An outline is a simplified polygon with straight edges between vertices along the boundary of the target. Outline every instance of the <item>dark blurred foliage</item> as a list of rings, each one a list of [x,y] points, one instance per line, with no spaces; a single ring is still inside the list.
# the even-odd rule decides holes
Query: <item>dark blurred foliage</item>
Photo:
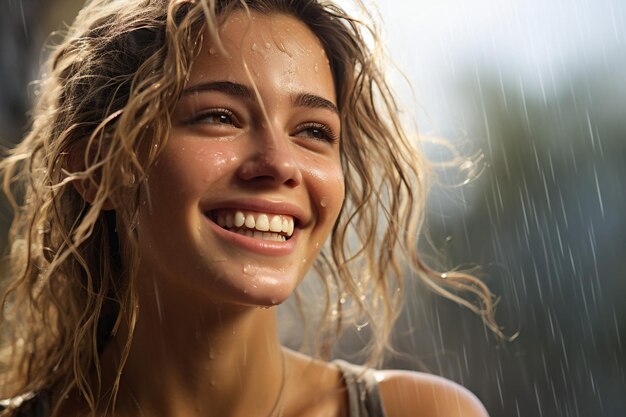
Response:
[[[16,142],[23,132],[26,122],[26,113],[30,106],[27,88],[28,83],[35,79],[37,74],[37,61],[42,38],[40,29],[32,23],[39,20],[39,13],[38,2],[14,0],[6,0],[0,7],[0,50],[2,54],[0,62],[0,124],[1,129],[0,136],[3,144]]]
[[[1,0],[0,5],[0,150],[3,151],[19,141],[28,129],[29,123],[28,114],[33,102],[33,92],[32,83],[40,77],[40,64],[44,62],[48,49],[43,45],[54,41],[50,36],[52,32],[62,30],[73,18],[82,4],[82,0],[57,0],[53,1],[37,0]],[[11,220],[11,213],[5,198],[0,196],[0,230],[6,230]],[[0,253],[6,253],[6,231],[0,234]]]

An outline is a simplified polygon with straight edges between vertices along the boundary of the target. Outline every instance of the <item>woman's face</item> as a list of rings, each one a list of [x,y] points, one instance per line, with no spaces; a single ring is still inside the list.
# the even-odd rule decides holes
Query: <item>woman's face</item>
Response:
[[[343,203],[344,187],[339,149],[340,121],[336,106],[336,93],[327,57],[319,40],[303,23],[289,16],[234,12],[220,27],[224,50],[206,36],[202,51],[193,66],[188,83],[174,114],[170,138],[148,180],[146,203],[141,207],[138,231],[142,260],[140,277],[153,276],[160,285],[210,298],[214,301],[251,305],[270,305],[282,302],[292,291],[307,271],[330,232]]]

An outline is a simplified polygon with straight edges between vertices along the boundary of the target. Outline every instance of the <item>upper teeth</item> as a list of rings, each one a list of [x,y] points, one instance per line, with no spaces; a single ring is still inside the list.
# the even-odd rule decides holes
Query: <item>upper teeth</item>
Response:
[[[237,211],[221,212],[217,215],[217,224],[222,227],[229,228],[240,228],[244,226],[249,229],[252,229],[263,232],[267,232],[282,233],[289,237],[293,234],[294,228],[294,221],[293,217],[285,215],[281,215],[249,212],[245,213],[243,211],[235,210]]]

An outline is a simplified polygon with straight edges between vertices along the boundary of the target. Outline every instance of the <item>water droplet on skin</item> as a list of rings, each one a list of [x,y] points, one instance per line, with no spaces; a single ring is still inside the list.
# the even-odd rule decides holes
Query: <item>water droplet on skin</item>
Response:
[[[323,197],[320,202],[321,207],[327,207],[328,203],[328,201],[326,197]]]
[[[251,47],[252,50],[255,51],[257,50],[257,44],[255,43],[253,43]]]
[[[305,259],[304,257],[302,260],[302,263],[306,263],[307,261],[306,257]]]
[[[243,273],[247,275],[250,275],[251,273],[251,266],[249,265],[245,265],[243,268]]]
[[[314,66],[314,70],[317,74],[319,72],[319,68],[318,64],[315,64]]]
[[[265,43],[265,48],[268,49],[272,48],[271,47],[271,44],[268,42]]]
[[[212,55],[214,55],[216,52],[215,48],[210,48],[209,50],[209,54]]]

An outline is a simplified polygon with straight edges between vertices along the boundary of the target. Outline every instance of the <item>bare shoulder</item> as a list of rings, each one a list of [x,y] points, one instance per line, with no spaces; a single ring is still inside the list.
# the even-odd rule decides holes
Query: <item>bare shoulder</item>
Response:
[[[390,370],[388,371],[377,371],[376,376],[380,383],[380,392],[387,417],[488,417],[488,413],[478,398],[466,388],[454,382],[438,376],[416,372]]]

